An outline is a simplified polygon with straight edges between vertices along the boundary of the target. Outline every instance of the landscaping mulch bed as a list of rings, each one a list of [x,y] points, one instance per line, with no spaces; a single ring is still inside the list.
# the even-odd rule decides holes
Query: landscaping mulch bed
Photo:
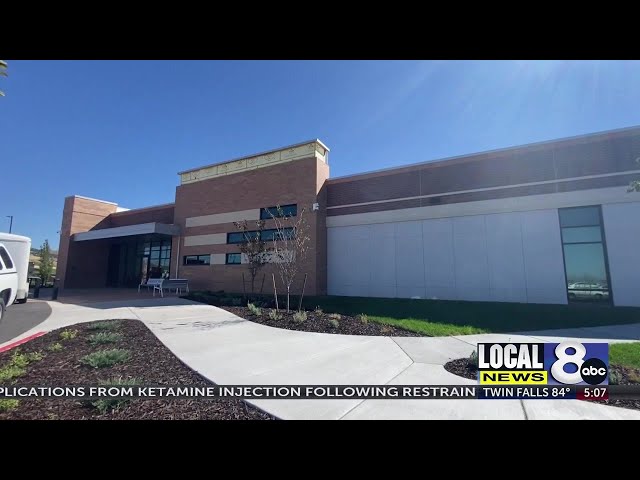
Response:
[[[444,366],[445,370],[451,373],[467,379],[475,380],[477,381],[478,377],[477,372],[477,368],[471,367],[468,358],[460,358],[447,362]]]
[[[444,366],[445,370],[451,373],[467,379],[477,380],[477,369],[470,366],[467,358],[462,358],[447,362]],[[637,379],[640,378],[640,370],[614,365],[609,368],[619,374],[619,384],[624,385],[638,384]],[[610,400],[595,402],[618,407],[640,410],[640,400],[617,399],[615,400]]]
[[[279,311],[283,318],[275,320],[268,317],[269,309],[264,307],[260,316],[255,315],[246,307],[222,306],[222,308],[242,318],[268,326],[292,330],[336,334],[382,336],[420,337],[424,335],[396,327],[370,321],[366,323],[355,317],[344,315],[337,317],[327,313],[320,313],[316,311],[307,311],[307,319],[302,322],[295,322],[294,317],[294,312]],[[330,320],[337,320],[337,326],[332,324]]]
[[[122,336],[116,343],[93,345],[88,341],[89,336],[99,331],[89,329],[94,322],[81,324],[51,332],[8,351],[0,353],[0,369],[9,364],[15,351],[25,354],[40,352],[44,357],[28,364],[24,375],[2,383],[5,385],[43,386],[99,385],[99,381],[121,377],[125,379],[136,378],[141,385],[205,387],[213,384],[186,366],[165,347],[142,322],[135,320],[120,320],[115,331]],[[17,408],[0,413],[0,419],[208,419],[273,419],[269,415],[239,399],[134,399],[117,410],[110,410],[103,414],[84,400],[49,398],[21,398]],[[122,363],[103,368],[94,368],[81,364],[80,359],[91,352],[110,348],[125,349],[130,353],[129,359]],[[77,337],[64,339],[60,335],[63,330],[77,330]],[[51,346],[57,343],[63,346],[61,351],[51,351]]]

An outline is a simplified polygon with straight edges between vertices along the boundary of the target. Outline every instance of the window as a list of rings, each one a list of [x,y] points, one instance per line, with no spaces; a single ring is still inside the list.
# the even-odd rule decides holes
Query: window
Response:
[[[226,256],[226,264],[241,264],[241,254],[239,253],[227,253]]]
[[[258,231],[248,231],[244,232],[233,232],[227,234],[227,244],[234,244],[245,243],[249,239],[255,239],[261,233]],[[268,242],[273,241],[275,236],[277,235],[277,229],[263,229],[261,239]],[[284,228],[284,234],[291,238],[293,234],[293,228]]]
[[[249,240],[256,239],[259,233],[258,231],[247,231],[243,232],[233,232],[227,234],[227,244],[235,244],[244,243]]]
[[[278,208],[276,206],[272,206],[274,207],[262,208],[260,212],[260,218],[264,220],[279,216]],[[281,216],[297,216],[297,204],[290,204],[288,205],[284,205],[280,207],[282,211]]]
[[[5,266],[9,269],[13,268],[13,264],[11,258],[8,253],[4,247],[0,247],[0,256]]]
[[[265,241],[273,241],[277,234],[278,230],[276,229],[265,229],[262,233],[262,239]],[[293,234],[293,228],[284,228],[283,231],[284,235],[291,239]]]
[[[210,265],[210,254],[204,255],[190,255],[184,256],[183,265]]]
[[[559,216],[563,248],[568,298],[570,302],[588,301],[593,302],[610,302],[610,291],[608,269],[606,257],[606,247],[599,206],[573,208],[559,209]]]

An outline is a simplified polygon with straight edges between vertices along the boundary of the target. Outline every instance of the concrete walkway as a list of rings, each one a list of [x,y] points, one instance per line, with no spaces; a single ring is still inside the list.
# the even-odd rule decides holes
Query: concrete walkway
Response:
[[[617,341],[640,341],[640,324],[612,327],[515,334],[497,334],[426,338],[346,336],[293,331],[268,327],[244,320],[224,310],[178,298],[152,299],[130,300],[80,304],[50,302],[52,313],[46,321],[13,340],[41,331],[46,331],[87,321],[126,318],[142,320],[161,341],[189,366],[217,384],[420,384],[473,384],[477,383],[446,372],[442,365],[451,359],[468,356],[480,341],[522,341],[537,342],[579,337],[583,341],[613,338]],[[253,400],[255,405],[283,419],[640,419],[640,411],[631,410],[579,401],[512,400]]]

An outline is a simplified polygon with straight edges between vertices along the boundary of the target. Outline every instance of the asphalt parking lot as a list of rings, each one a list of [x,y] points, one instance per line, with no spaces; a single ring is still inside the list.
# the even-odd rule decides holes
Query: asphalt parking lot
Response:
[[[7,308],[5,316],[0,324],[0,344],[12,339],[26,331],[43,322],[51,313],[51,307],[44,301],[34,300],[30,298],[26,304],[14,304]]]

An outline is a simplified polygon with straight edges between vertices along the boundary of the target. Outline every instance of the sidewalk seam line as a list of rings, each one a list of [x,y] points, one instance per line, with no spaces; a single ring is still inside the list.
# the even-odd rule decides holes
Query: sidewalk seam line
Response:
[[[527,412],[525,407],[524,402],[521,398],[520,400],[521,406],[522,407],[525,418],[525,420],[529,420]]]
[[[389,337],[392,341],[407,357],[413,363],[415,363],[415,361],[403,348],[403,347],[396,342],[394,337]]]
[[[387,385],[396,378],[409,368],[410,366],[414,364],[413,360],[409,357],[412,363],[408,365],[390,379],[386,382],[385,381],[384,385]],[[363,399],[338,418],[338,420],[341,420],[352,411],[359,406],[364,403],[367,399]]]

